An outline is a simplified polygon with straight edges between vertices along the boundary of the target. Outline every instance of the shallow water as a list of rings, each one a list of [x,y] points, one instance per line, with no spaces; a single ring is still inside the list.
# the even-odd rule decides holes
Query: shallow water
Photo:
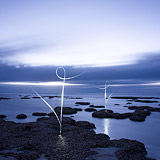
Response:
[[[84,101],[89,102],[94,105],[104,105],[103,93],[76,94],[75,93],[68,96],[81,97],[84,99],[64,99],[64,106],[68,106],[73,107],[80,108],[84,109],[76,114],[73,114],[75,120],[88,121],[94,123],[96,126],[95,132],[100,133],[104,133],[108,135],[113,139],[127,138],[130,139],[137,140],[145,144],[148,152],[148,156],[153,158],[160,159],[160,137],[159,139],[160,131],[159,125],[160,123],[160,112],[152,112],[152,114],[146,118],[145,122],[134,122],[127,119],[122,120],[112,119],[105,119],[93,118],[91,112],[86,112],[83,110],[89,106],[75,106],[75,102],[80,101]],[[11,100],[0,100],[0,114],[4,114],[7,115],[6,120],[10,121],[21,122],[27,122],[34,121],[38,118],[32,115],[33,112],[44,112],[48,113],[52,111],[39,99],[21,99],[21,95],[22,96],[28,95],[28,93],[17,93],[13,94],[5,93],[7,94],[1,93],[0,97],[11,97]],[[127,101],[122,99],[118,100],[114,99],[110,99],[107,105],[107,108],[119,113],[132,112],[134,111],[127,108],[122,106],[126,105]],[[56,98],[50,99],[46,96],[46,101],[53,107],[60,106],[60,98]],[[159,103],[147,103],[131,102],[131,105],[141,106],[145,105],[153,107],[159,107],[160,101],[158,98]],[[20,120],[16,119],[16,115],[21,113],[25,113],[28,117],[24,120]],[[32,92],[29,97],[36,96]],[[49,95],[54,95],[52,94],[44,94],[43,92],[42,96]],[[121,105],[117,105],[119,106],[113,105],[117,103]],[[57,96],[57,93],[53,94]],[[118,94],[113,96],[119,96]],[[134,96],[134,94],[129,94]],[[140,96],[145,96],[144,94]],[[123,94],[120,95],[123,96]],[[148,95],[151,96],[153,95]]]

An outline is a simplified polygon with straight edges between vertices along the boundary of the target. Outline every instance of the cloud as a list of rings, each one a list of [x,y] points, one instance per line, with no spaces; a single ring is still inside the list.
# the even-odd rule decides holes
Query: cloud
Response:
[[[133,64],[120,66],[100,67],[91,67],[81,68],[65,66],[67,77],[73,76],[83,72],[83,71],[87,71],[84,74],[76,79],[76,77],[73,81],[69,81],[69,82],[78,83],[85,83],[102,84],[107,80],[111,82],[111,84],[135,84],[152,83],[159,82],[160,80],[160,74],[159,70],[160,66],[159,60],[160,58],[160,54],[156,53],[157,54],[151,54],[148,56],[143,57],[141,60],[137,61],[137,63]],[[31,81],[46,82],[57,81],[58,79],[56,76],[55,72],[57,67],[55,66],[48,66],[32,67],[30,66],[26,67],[22,66],[18,68],[17,68],[13,66],[9,66],[2,64],[0,66],[0,80],[1,82],[26,81]]]

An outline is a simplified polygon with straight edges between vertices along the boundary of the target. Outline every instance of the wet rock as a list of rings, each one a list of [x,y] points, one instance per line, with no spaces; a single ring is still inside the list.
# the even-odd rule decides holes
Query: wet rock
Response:
[[[73,114],[77,113],[77,110],[73,108],[69,107],[63,107],[63,114],[67,114],[65,115],[69,114]],[[61,107],[57,107],[53,110],[55,110],[56,114],[60,115],[61,111]],[[47,116],[54,116],[56,115],[52,112],[47,114],[49,115]]]
[[[131,102],[127,102],[127,104],[133,104]]]
[[[93,118],[94,117],[101,118],[113,118],[114,116],[113,111],[111,110],[103,109],[92,113]]]
[[[6,118],[6,115],[0,115],[0,117],[1,119]]]
[[[78,111],[82,111],[82,109],[80,108],[73,108]]]
[[[38,120],[36,121],[45,121],[49,119],[49,117],[41,117],[36,119]]]
[[[0,100],[8,100],[12,98],[3,97],[0,97]]]
[[[145,121],[145,117],[143,116],[141,116],[137,114],[133,114],[130,116],[130,120],[135,121],[140,121],[138,122]]]
[[[133,110],[140,109],[144,110],[150,108],[151,108],[153,107],[147,106],[130,106],[127,108]]]
[[[123,139],[119,139],[121,140],[112,140],[110,141],[110,145],[116,147],[120,147],[120,149],[115,152],[116,155],[119,160],[147,160],[146,156],[147,152],[145,147],[143,143],[133,140]]]
[[[27,115],[23,114],[19,114],[15,117],[18,119],[23,119],[27,118]]]
[[[109,143],[110,137],[108,135],[104,134],[96,134],[95,137],[96,140],[97,138],[96,143],[96,147],[108,147],[110,143],[110,141]]]
[[[158,101],[148,100],[133,100],[136,102],[149,103],[158,103]]]
[[[88,102],[77,102],[74,104],[78,105],[76,104],[81,105],[90,105],[90,103]]]
[[[63,107],[63,114],[73,114],[77,113],[77,110],[73,108],[69,107]],[[54,109],[57,114],[60,114],[61,110],[61,107],[57,107]]]
[[[23,97],[20,98],[22,99],[31,99],[29,97],[25,96]]]
[[[118,113],[114,113],[113,118],[120,119],[124,119],[128,118],[133,114],[131,113],[120,113],[122,114]]]
[[[92,129],[96,128],[94,124],[86,121],[79,121],[74,124],[79,127],[88,129]]]
[[[98,106],[92,105],[88,106],[90,107],[97,108],[105,108],[105,106],[97,105]]]
[[[37,99],[40,99],[40,97],[37,97],[35,96],[31,98]]]
[[[117,106],[121,104],[115,104],[113,105],[117,105]]]
[[[160,108],[151,108],[153,107],[149,108],[148,107],[147,111],[156,112],[160,112]]]
[[[123,160],[134,160],[132,159],[141,160],[146,160],[145,154],[147,153],[143,144],[139,142],[125,139],[115,140],[110,140],[108,135],[102,134],[97,134],[91,129],[95,128],[94,124],[84,121],[76,122],[72,119],[68,117],[63,118],[62,134],[60,135],[58,126],[59,126],[57,119],[54,117],[46,118],[48,117],[41,117],[37,122],[23,123],[18,123],[10,122],[2,120],[0,127],[0,145],[1,155],[14,157],[16,159],[31,160],[40,159],[41,155],[45,156],[49,160],[65,160],[63,159],[70,160],[85,160],[89,156],[95,154],[91,149],[97,147],[113,147],[111,146],[119,147],[119,149],[116,153],[117,158]]]
[[[48,113],[39,112],[35,112],[31,114],[34,116],[46,116],[47,114]]]
[[[92,108],[86,108],[85,111],[89,112],[98,111],[96,109]]]

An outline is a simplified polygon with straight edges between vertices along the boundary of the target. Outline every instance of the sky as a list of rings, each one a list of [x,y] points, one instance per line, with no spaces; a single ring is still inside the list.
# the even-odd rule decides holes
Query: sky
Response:
[[[108,80],[113,81],[129,81],[134,80],[134,82],[158,82],[160,77],[159,71],[160,67],[159,63],[160,57],[160,9],[160,0],[80,0],[26,0],[0,0],[0,19],[1,23],[0,28],[0,71],[1,75],[0,82],[21,81],[49,81],[56,80],[55,69],[59,66],[67,67],[69,75],[79,74],[85,70],[86,72],[82,78],[78,79],[82,81],[103,81]]]

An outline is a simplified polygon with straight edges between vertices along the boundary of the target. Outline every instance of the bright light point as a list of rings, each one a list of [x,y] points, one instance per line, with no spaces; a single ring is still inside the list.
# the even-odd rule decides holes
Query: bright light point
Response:
[[[56,82],[0,82],[0,84],[7,85],[26,85],[31,86],[29,85],[34,86],[62,86],[63,84],[63,82],[58,82],[54,81]],[[71,86],[84,85],[82,84],[78,84],[66,83],[63,85],[67,86]]]

